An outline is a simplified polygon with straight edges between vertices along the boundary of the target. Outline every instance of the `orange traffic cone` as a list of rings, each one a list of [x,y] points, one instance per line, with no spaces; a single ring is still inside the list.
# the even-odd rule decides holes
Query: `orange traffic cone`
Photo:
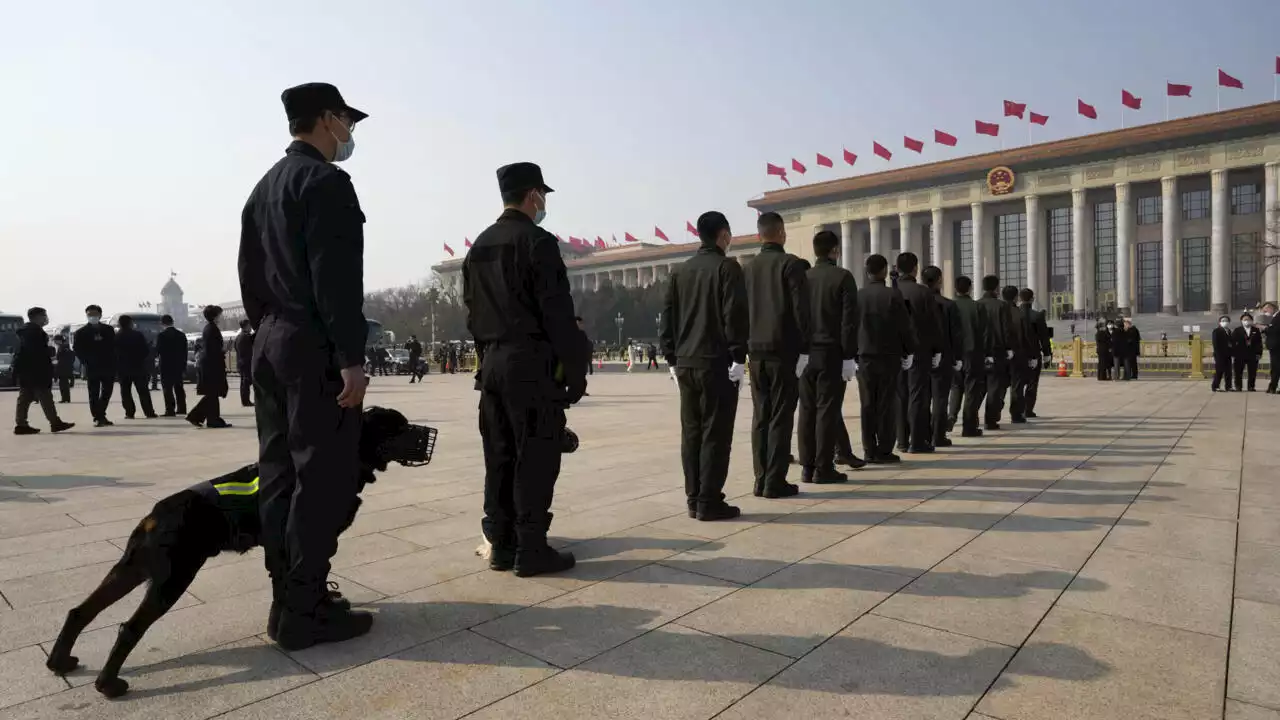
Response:
[[[1068,377],[1068,371],[1067,364],[1065,357],[1060,359],[1057,375],[1059,377]]]

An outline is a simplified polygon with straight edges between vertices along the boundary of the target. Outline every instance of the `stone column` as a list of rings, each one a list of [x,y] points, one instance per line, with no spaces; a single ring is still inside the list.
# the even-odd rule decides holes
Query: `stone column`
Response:
[[[1091,294],[1087,292],[1086,275],[1086,226],[1087,218],[1086,191],[1081,188],[1073,188],[1072,194],[1072,306],[1076,311],[1092,308]]]
[[[1274,258],[1280,251],[1280,163],[1270,162],[1265,165],[1264,210],[1265,229],[1264,234],[1263,262],[1266,262],[1268,257]],[[1280,295],[1280,268],[1274,262],[1264,269],[1264,282],[1262,296],[1263,301],[1275,302]]]
[[[934,264],[942,270],[943,276],[942,280],[943,294],[949,297],[954,296],[954,279],[956,274],[953,261],[948,251],[943,248],[950,245],[943,241],[944,231],[944,210],[936,207],[931,210],[930,238],[931,246],[931,257]]]
[[[1028,194],[1025,198],[1027,258],[1026,269],[1026,287],[1034,293],[1034,300],[1035,306],[1042,306],[1042,300],[1040,294],[1042,289],[1039,283],[1039,273],[1042,260],[1041,256],[1042,238],[1039,219],[1041,215],[1038,196],[1034,194]]]
[[[1115,187],[1116,259],[1116,285],[1118,310],[1122,316],[1129,316],[1133,313],[1132,272],[1131,262],[1132,250],[1133,225],[1136,218],[1130,207],[1130,183],[1117,183]]]
[[[1228,192],[1227,171],[1223,169],[1211,170],[1211,286],[1210,290],[1211,312],[1221,315],[1229,311],[1231,297],[1230,262],[1231,237],[1229,232],[1230,206]]]
[[[841,222],[841,248],[840,253],[841,259],[840,263],[841,267],[852,272],[856,272],[854,264],[856,260],[854,250],[855,245],[854,234],[854,225],[853,221],[846,220]]]
[[[911,231],[911,214],[908,212],[899,213],[900,237],[900,252],[913,252],[919,259],[921,248],[917,247],[916,238]]]
[[[978,289],[976,295],[981,296],[982,281],[986,274],[985,247],[983,240],[985,234],[983,208],[982,203],[971,203],[971,234],[973,267],[972,271],[974,287]]]
[[[869,249],[871,254],[878,254],[885,255],[882,239],[880,217],[874,216],[869,218],[869,232],[870,238]]]
[[[1178,266],[1177,262],[1180,244],[1179,232],[1181,215],[1177,190],[1177,177],[1167,176],[1161,178],[1162,192],[1162,313],[1170,315],[1178,315],[1179,296],[1181,278],[1177,274]]]

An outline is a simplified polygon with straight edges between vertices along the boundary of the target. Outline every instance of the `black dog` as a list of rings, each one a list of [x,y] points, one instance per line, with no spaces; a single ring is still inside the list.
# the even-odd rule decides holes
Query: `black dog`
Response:
[[[256,463],[161,499],[131,534],[122,559],[111,569],[102,583],[82,604],[71,610],[46,663],[49,669],[62,676],[78,667],[78,659],[70,654],[79,635],[103,611],[145,582],[151,583],[137,612],[120,627],[119,636],[95,682],[96,690],[111,699],[128,691],[128,684],[117,676],[124,662],[148,628],[176,603],[208,559],[226,551],[243,553],[260,544],[261,528],[258,507],[258,471]],[[364,412],[359,447],[361,469],[360,490],[391,462],[421,467],[430,461],[437,433],[436,429],[411,424],[396,410],[371,407]],[[356,497],[343,530],[350,526],[359,508],[360,499]],[[348,602],[333,592],[336,603]]]

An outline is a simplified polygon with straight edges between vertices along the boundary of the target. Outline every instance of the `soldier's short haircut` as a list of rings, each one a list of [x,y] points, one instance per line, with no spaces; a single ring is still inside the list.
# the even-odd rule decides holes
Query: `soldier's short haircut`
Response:
[[[957,293],[967,293],[971,292],[973,285],[971,278],[962,275],[956,278],[955,283],[955,289]]]
[[[902,273],[912,274],[919,268],[919,260],[918,256],[911,252],[902,252],[897,256],[896,263],[898,270]]]
[[[161,324],[167,326],[172,326],[174,323],[172,316],[168,314],[164,314],[161,318]]]
[[[878,276],[884,272],[889,264],[887,260],[882,254],[870,254],[865,261],[865,267],[868,275],[874,277]]]
[[[27,313],[27,317],[29,321],[33,321],[37,316],[41,315],[46,314],[46,310],[44,308],[37,306],[28,309]]]
[[[317,123],[321,116],[319,115],[304,117],[298,117],[289,120],[289,131],[292,136],[297,136],[313,132]]]
[[[784,228],[784,222],[780,214],[771,211],[762,214],[758,219],[757,224],[757,228],[762,240],[771,240],[775,239],[780,235]]]
[[[1240,316],[1240,320],[1248,319],[1253,321],[1253,317],[1251,313],[1245,312]]]
[[[1010,302],[1018,298],[1018,288],[1015,286],[1009,285],[1011,286],[1005,286],[1001,291],[1001,297],[1005,300]]]
[[[1023,302],[1031,302],[1034,297],[1034,292],[1029,288],[1023,288],[1018,294],[1019,300]]]
[[[702,243],[706,245],[714,245],[722,231],[731,229],[729,223],[724,214],[718,211],[709,211],[702,214],[697,220],[697,232]]]
[[[93,312],[97,312],[98,314],[102,314],[102,309],[99,305],[91,304],[85,307],[85,313],[87,314]]]
[[[222,314],[223,310],[220,306],[214,305],[208,305],[203,310],[203,317],[209,322],[213,322],[218,316]]]
[[[827,258],[831,251],[839,246],[839,239],[833,231],[824,230],[817,233],[813,239],[813,248],[816,258],[821,259]]]
[[[999,288],[999,277],[996,275],[988,275],[983,278],[982,287],[984,292],[996,292]]]
[[[942,270],[935,266],[927,266],[921,273],[921,279],[926,285],[933,286],[941,282],[942,274]]]
[[[516,207],[523,204],[528,194],[537,188],[526,188],[522,189],[510,190],[500,192],[504,207]]]

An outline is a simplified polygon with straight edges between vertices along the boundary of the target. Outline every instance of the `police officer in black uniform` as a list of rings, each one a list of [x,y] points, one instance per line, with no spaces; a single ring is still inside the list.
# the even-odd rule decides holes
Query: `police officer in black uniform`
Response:
[[[252,367],[256,395],[263,544],[274,593],[267,634],[288,651],[319,643],[345,640],[369,632],[373,619],[370,613],[352,611],[347,602],[325,587],[340,531],[358,495],[360,412],[367,382],[362,369],[368,327],[363,314],[363,215],[350,177],[331,163],[345,161],[354,151],[353,127],[368,115],[347,105],[334,85],[311,83],[284,90],[282,99],[294,141],[255,187],[243,210],[239,262],[241,292],[247,318],[256,330]]]
[[[563,571],[574,566],[574,555],[551,548],[545,539],[553,518],[550,508],[562,458],[560,435],[565,426],[565,407],[578,402],[585,394],[588,357],[583,333],[577,328],[569,284],[557,237],[538,226],[546,216],[548,188],[538,165],[524,161],[499,168],[496,175],[505,209],[496,222],[478,236],[463,262],[463,298],[479,361],[476,384],[481,393],[479,422],[486,467],[483,530],[492,547],[490,569],[513,570],[520,577]]]
[[[982,430],[979,426],[979,408],[986,396],[987,367],[993,360],[991,343],[992,336],[988,329],[987,315],[971,296],[973,284],[968,276],[961,276],[956,279],[956,296],[954,300],[960,318],[963,337],[962,363],[959,371],[954,375],[949,410],[949,421],[952,426],[959,420],[962,426],[962,437],[982,437]]]
[[[999,278],[995,274],[983,277],[983,296],[978,302],[979,310],[984,314],[988,330],[991,362],[987,366],[987,384],[984,408],[985,430],[1000,430],[999,424],[1004,404],[1004,394],[1008,387],[1010,361],[1013,356],[1013,344],[1011,340],[1013,320],[1011,306],[999,297]]]
[[[950,426],[947,421],[949,396],[954,374],[962,368],[962,358],[964,347],[964,336],[959,310],[955,302],[941,294],[942,284],[942,270],[935,266],[928,266],[921,272],[921,279],[938,305],[938,314],[940,321],[940,343],[941,361],[930,375],[932,412],[930,420],[931,440],[934,447],[948,447],[954,443],[946,436]]]
[[[1019,291],[1017,287],[1010,285],[1003,288],[1001,292],[1002,298],[1010,309],[1012,321],[1009,341],[1014,353],[1010,361],[1008,385],[1011,422],[1015,424],[1027,423],[1025,396],[1032,366],[1039,358],[1039,345],[1035,338],[1031,318],[1018,307]]]
[[[184,383],[188,354],[188,346],[185,334],[175,328],[172,316],[167,314],[161,317],[161,323],[164,328],[157,337],[156,346],[160,372],[162,393],[165,408],[164,417],[170,417],[187,413]]]
[[[896,433],[894,409],[899,377],[903,367],[911,363],[917,346],[913,324],[901,291],[886,284],[889,264],[883,255],[873,253],[864,261],[869,283],[859,291],[858,308],[859,393],[861,404],[861,425],[866,462],[877,464],[900,463],[900,457],[892,452]]]
[[[87,323],[74,333],[73,349],[83,368],[87,383],[90,411],[96,427],[107,427],[114,424],[105,416],[113,391],[116,373],[115,330],[109,325],[101,322],[102,310],[100,306],[92,304],[85,308]]]
[[[253,382],[252,371],[252,359],[254,340],[254,335],[250,321],[246,317],[239,322],[240,331],[235,339],[236,364],[240,382],[239,392],[242,407],[255,407],[251,394]]]
[[[785,251],[786,233],[782,218],[777,212],[766,212],[759,217],[757,225],[762,245],[760,252],[744,270],[749,310],[750,333],[748,346],[749,372],[753,403],[752,452],[755,477],[754,495],[769,498],[789,497],[798,493],[798,486],[786,481],[798,394],[798,379],[808,365],[811,317],[805,265],[799,258]]]
[[[905,369],[898,383],[899,398],[898,415],[898,450],[915,453],[930,453],[935,451],[931,441],[930,420],[932,389],[931,373],[940,366],[942,359],[942,331],[941,310],[931,289],[916,281],[920,262],[914,253],[904,252],[899,254],[896,262],[899,273],[897,286],[903,297],[914,327],[917,343],[911,366]]]
[[[689,515],[705,522],[739,517],[739,508],[725,503],[723,489],[727,477],[740,384],[744,377],[749,329],[747,301],[743,271],[737,261],[724,256],[732,240],[730,226],[723,213],[712,211],[699,216],[696,228],[702,245],[695,255],[674,269],[666,287],[660,327],[660,349],[679,385],[681,413],[681,457]]]
[[[1038,355],[1034,358],[1037,362],[1035,368],[1029,368],[1025,392],[1025,417],[1030,418],[1038,417],[1034,411],[1038,397],[1038,387],[1044,367],[1051,359],[1050,331],[1047,325],[1045,310],[1033,310],[1034,292],[1026,287],[1019,292],[1020,310],[1025,316],[1032,332],[1032,342],[1027,344],[1033,345]]]
[[[824,230],[815,235],[812,243],[817,263],[807,273],[810,301],[812,335],[808,366],[800,379],[800,406],[798,428],[799,459],[802,466],[802,483],[837,483],[847,481],[847,476],[836,471],[834,464],[836,452],[846,436],[842,411],[846,383],[854,377],[857,354],[857,285],[851,273],[838,266],[840,239],[833,232]]]

